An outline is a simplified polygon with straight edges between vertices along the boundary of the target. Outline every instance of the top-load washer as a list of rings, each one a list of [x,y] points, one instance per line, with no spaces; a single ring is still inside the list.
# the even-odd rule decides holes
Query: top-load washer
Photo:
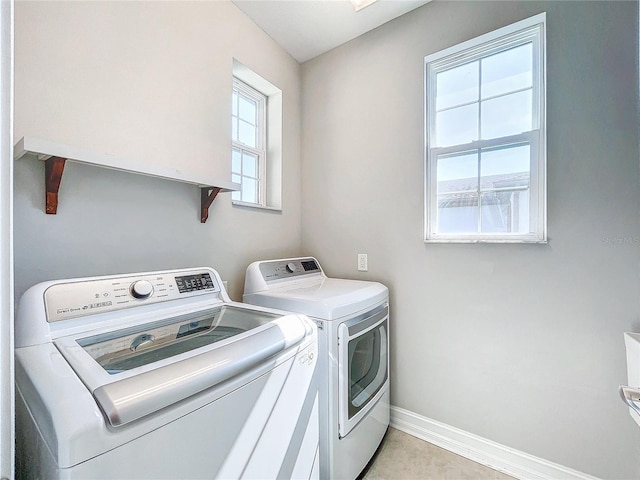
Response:
[[[55,281],[38,284],[24,294],[18,308],[15,328],[17,440],[17,478],[75,479],[280,478],[318,478],[318,409],[316,373],[317,343],[315,324],[305,316],[231,302],[216,271],[209,268],[190,269]]]
[[[389,321],[388,288],[377,282],[327,278],[315,257],[306,257],[254,262],[247,268],[243,301],[250,304],[303,313],[314,319],[318,327],[319,350],[320,434],[320,477],[324,479],[352,480],[358,476],[374,454],[388,428],[390,415],[389,394],[389,342],[388,333]]]

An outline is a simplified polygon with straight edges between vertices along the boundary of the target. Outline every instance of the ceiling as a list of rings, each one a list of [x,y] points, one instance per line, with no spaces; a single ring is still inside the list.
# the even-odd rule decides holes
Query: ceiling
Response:
[[[231,0],[234,4],[300,63],[311,59],[426,3],[431,0],[379,0],[357,12],[348,0]]]

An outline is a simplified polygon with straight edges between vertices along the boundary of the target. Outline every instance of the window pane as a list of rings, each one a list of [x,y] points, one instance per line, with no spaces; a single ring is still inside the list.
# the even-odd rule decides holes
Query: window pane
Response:
[[[440,156],[437,161],[437,190],[439,194],[450,192],[467,191],[477,191],[478,185],[478,154],[474,151],[454,155]]]
[[[238,121],[236,117],[232,117],[232,141],[237,141],[238,139]]]
[[[237,117],[238,113],[238,95],[237,91],[234,90],[232,93],[232,115]]]
[[[257,103],[253,100],[244,96],[239,96],[239,117],[243,120],[254,125],[256,124],[257,112]]]
[[[532,44],[529,43],[524,45],[501,52],[486,58],[482,60],[482,99],[532,87],[532,63],[533,59],[532,55],[533,49]]]
[[[257,171],[258,158],[256,155],[245,152],[242,158],[242,169],[243,175],[252,177],[257,178]]]
[[[504,233],[509,232],[509,201],[505,202],[505,196],[509,197],[509,194],[491,192],[482,194],[482,204],[481,217],[482,226],[481,231],[484,233]]]
[[[529,189],[526,190],[508,190],[496,192],[487,192],[482,194],[482,209],[481,211],[482,233],[529,233]]]
[[[492,178],[494,182],[500,182],[517,178],[526,178],[526,186],[529,182],[530,164],[530,146],[527,144],[523,145],[512,145],[494,149],[486,149],[481,151],[481,176],[486,179]]]
[[[241,166],[241,157],[242,155],[240,150],[234,148],[232,151],[232,173],[236,173],[238,174],[242,173]],[[233,180],[234,182],[237,180]]]
[[[436,109],[440,110],[444,108],[452,107],[476,101],[478,100],[479,80],[479,65],[477,61],[436,74]]]
[[[438,158],[437,169],[438,217],[438,233],[476,233],[478,229],[478,203],[477,199],[478,181],[478,151],[472,151],[454,155],[442,156]]]
[[[240,119],[239,124],[239,133],[238,140],[248,146],[256,148],[256,129],[254,126],[247,123]]]
[[[468,143],[478,138],[478,103],[436,113],[436,146],[441,147],[464,144]]]
[[[240,184],[242,183],[242,178],[240,174],[238,173],[232,173],[232,182],[234,182]],[[242,198],[242,192],[240,191],[233,191],[232,194],[232,200],[240,201]],[[236,150],[234,149],[233,154],[234,152],[234,158],[235,156]],[[239,161],[238,164],[240,163]]]
[[[469,192],[462,194],[438,195],[438,233],[444,234],[457,233],[477,233],[478,229],[478,203],[477,194]]]
[[[481,188],[484,192],[482,198],[482,233],[527,233],[529,229],[529,198],[530,176],[530,145],[525,145],[512,145],[494,149],[486,149],[481,152],[481,171],[482,175]]]
[[[253,203],[258,203],[257,192],[257,181],[243,176],[242,187],[242,201]]]
[[[496,98],[482,102],[481,139],[488,139],[517,134],[532,130],[532,90],[525,91]]]

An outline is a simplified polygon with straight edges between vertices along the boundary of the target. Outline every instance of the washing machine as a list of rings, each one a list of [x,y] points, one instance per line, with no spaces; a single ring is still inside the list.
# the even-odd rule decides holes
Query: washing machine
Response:
[[[17,312],[15,328],[16,390],[16,478],[64,479],[293,478],[319,478],[318,443],[317,333],[315,324],[305,316],[231,302],[216,271],[209,267],[45,282],[32,287],[22,297]]]
[[[353,480],[360,474],[375,453],[389,425],[390,414],[389,393],[389,308],[387,287],[377,282],[328,278],[315,257],[304,257],[254,262],[247,268],[243,301],[249,304],[303,313],[316,322],[318,329],[319,348],[320,436],[320,477],[324,479]]]

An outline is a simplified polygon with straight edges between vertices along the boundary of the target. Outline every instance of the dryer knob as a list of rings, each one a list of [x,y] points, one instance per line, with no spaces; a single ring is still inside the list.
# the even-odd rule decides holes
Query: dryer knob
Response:
[[[142,299],[148,298],[152,294],[153,290],[153,286],[149,281],[145,280],[140,280],[135,282],[131,286],[131,293],[135,298]]]
[[[292,262],[286,265],[286,270],[291,273],[293,273],[296,269],[296,265]]]

